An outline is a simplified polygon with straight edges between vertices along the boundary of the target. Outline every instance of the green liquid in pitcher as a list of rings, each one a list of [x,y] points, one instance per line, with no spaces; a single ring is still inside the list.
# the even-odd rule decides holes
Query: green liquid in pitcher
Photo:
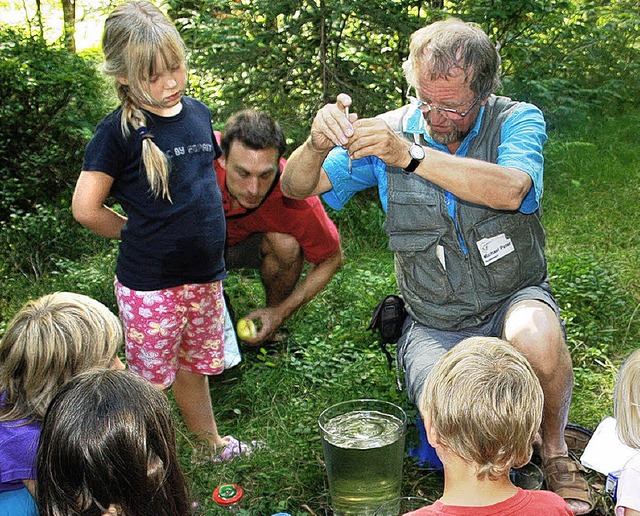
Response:
[[[404,443],[404,435],[403,422],[391,415],[373,411],[353,411],[332,418],[324,424],[323,444],[334,513],[338,516],[356,515],[361,516],[373,515],[378,507],[385,502],[400,497]]]

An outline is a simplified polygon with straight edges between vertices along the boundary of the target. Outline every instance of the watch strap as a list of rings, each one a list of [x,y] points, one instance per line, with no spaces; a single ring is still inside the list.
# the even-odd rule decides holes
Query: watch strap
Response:
[[[408,166],[403,169],[403,172],[408,174],[414,172],[420,163],[422,161],[414,158],[411,158],[411,160]]]

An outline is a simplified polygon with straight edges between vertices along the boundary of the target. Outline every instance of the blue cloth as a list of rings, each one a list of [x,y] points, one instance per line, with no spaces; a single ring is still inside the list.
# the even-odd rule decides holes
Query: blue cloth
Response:
[[[0,516],[38,516],[38,511],[34,500],[25,486],[23,488],[15,490],[3,492],[0,493]]]
[[[521,102],[502,126],[497,165],[523,170],[531,177],[533,185],[520,206],[520,212],[527,214],[532,213],[539,208],[543,193],[543,162],[542,147],[546,139],[546,127],[542,113],[535,105]],[[346,151],[340,147],[336,147],[329,154],[322,165],[334,188],[322,195],[325,202],[334,209],[339,210],[359,191],[376,185],[383,209],[387,212],[387,194],[388,190],[385,162],[374,156],[352,161],[351,174],[348,169],[348,157]],[[403,123],[403,132],[410,134],[419,134],[423,136],[431,148],[449,153],[447,146],[436,143],[428,134],[421,110],[417,109],[409,112]],[[456,156],[465,157],[471,142],[478,133],[484,114],[484,105],[473,128],[456,151]],[[455,196],[447,192],[448,211],[453,217],[456,201]]]
[[[151,193],[142,161],[142,142],[139,135],[133,130],[127,139],[122,134],[120,123],[121,107],[114,111],[101,122],[86,150],[83,170],[101,172],[114,178],[110,194],[121,204],[129,219],[123,229],[115,274],[122,284],[131,289],[142,291],[158,290],[193,283],[207,283],[224,279],[225,274],[223,257],[226,229],[221,193],[213,167],[213,161],[221,155],[221,150],[214,137],[210,111],[203,103],[189,97],[182,97],[183,108],[179,114],[167,118],[146,112],[148,129],[158,147],[170,158],[169,190],[172,200],[157,198]]]
[[[0,516],[37,516],[38,512],[34,501],[31,495],[24,485],[23,480],[35,480],[35,458],[41,430],[41,423],[27,423],[23,420],[12,422],[0,421]],[[0,396],[0,404],[5,398],[4,391]]]
[[[416,415],[416,425],[419,436],[419,441],[409,448],[409,455],[414,458],[420,466],[440,470],[444,469],[443,464],[438,456],[434,447],[429,443],[423,421],[419,413]]]

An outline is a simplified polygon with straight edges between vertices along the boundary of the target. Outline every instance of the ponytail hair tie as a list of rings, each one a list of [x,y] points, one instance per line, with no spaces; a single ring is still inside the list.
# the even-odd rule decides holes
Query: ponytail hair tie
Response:
[[[147,127],[143,126],[140,126],[136,131],[142,142],[146,139],[150,139],[154,137],[153,136],[149,131]]]

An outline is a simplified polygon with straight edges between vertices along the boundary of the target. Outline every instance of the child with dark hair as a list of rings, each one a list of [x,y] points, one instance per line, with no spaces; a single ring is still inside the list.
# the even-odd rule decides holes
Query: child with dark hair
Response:
[[[38,506],[43,516],[104,515],[137,516],[184,516],[190,513],[190,502],[185,478],[178,462],[174,432],[169,405],[163,393],[141,378],[125,371],[95,370],[80,375],[66,385],[53,400],[45,416],[37,456]]]
[[[66,292],[58,292],[27,302],[11,320],[0,343],[0,516],[21,516],[37,514],[32,496],[35,491],[35,456],[43,418],[49,402],[63,385],[77,374],[98,367],[123,368],[117,354],[123,340],[122,327],[117,317],[102,303],[83,295]]]

